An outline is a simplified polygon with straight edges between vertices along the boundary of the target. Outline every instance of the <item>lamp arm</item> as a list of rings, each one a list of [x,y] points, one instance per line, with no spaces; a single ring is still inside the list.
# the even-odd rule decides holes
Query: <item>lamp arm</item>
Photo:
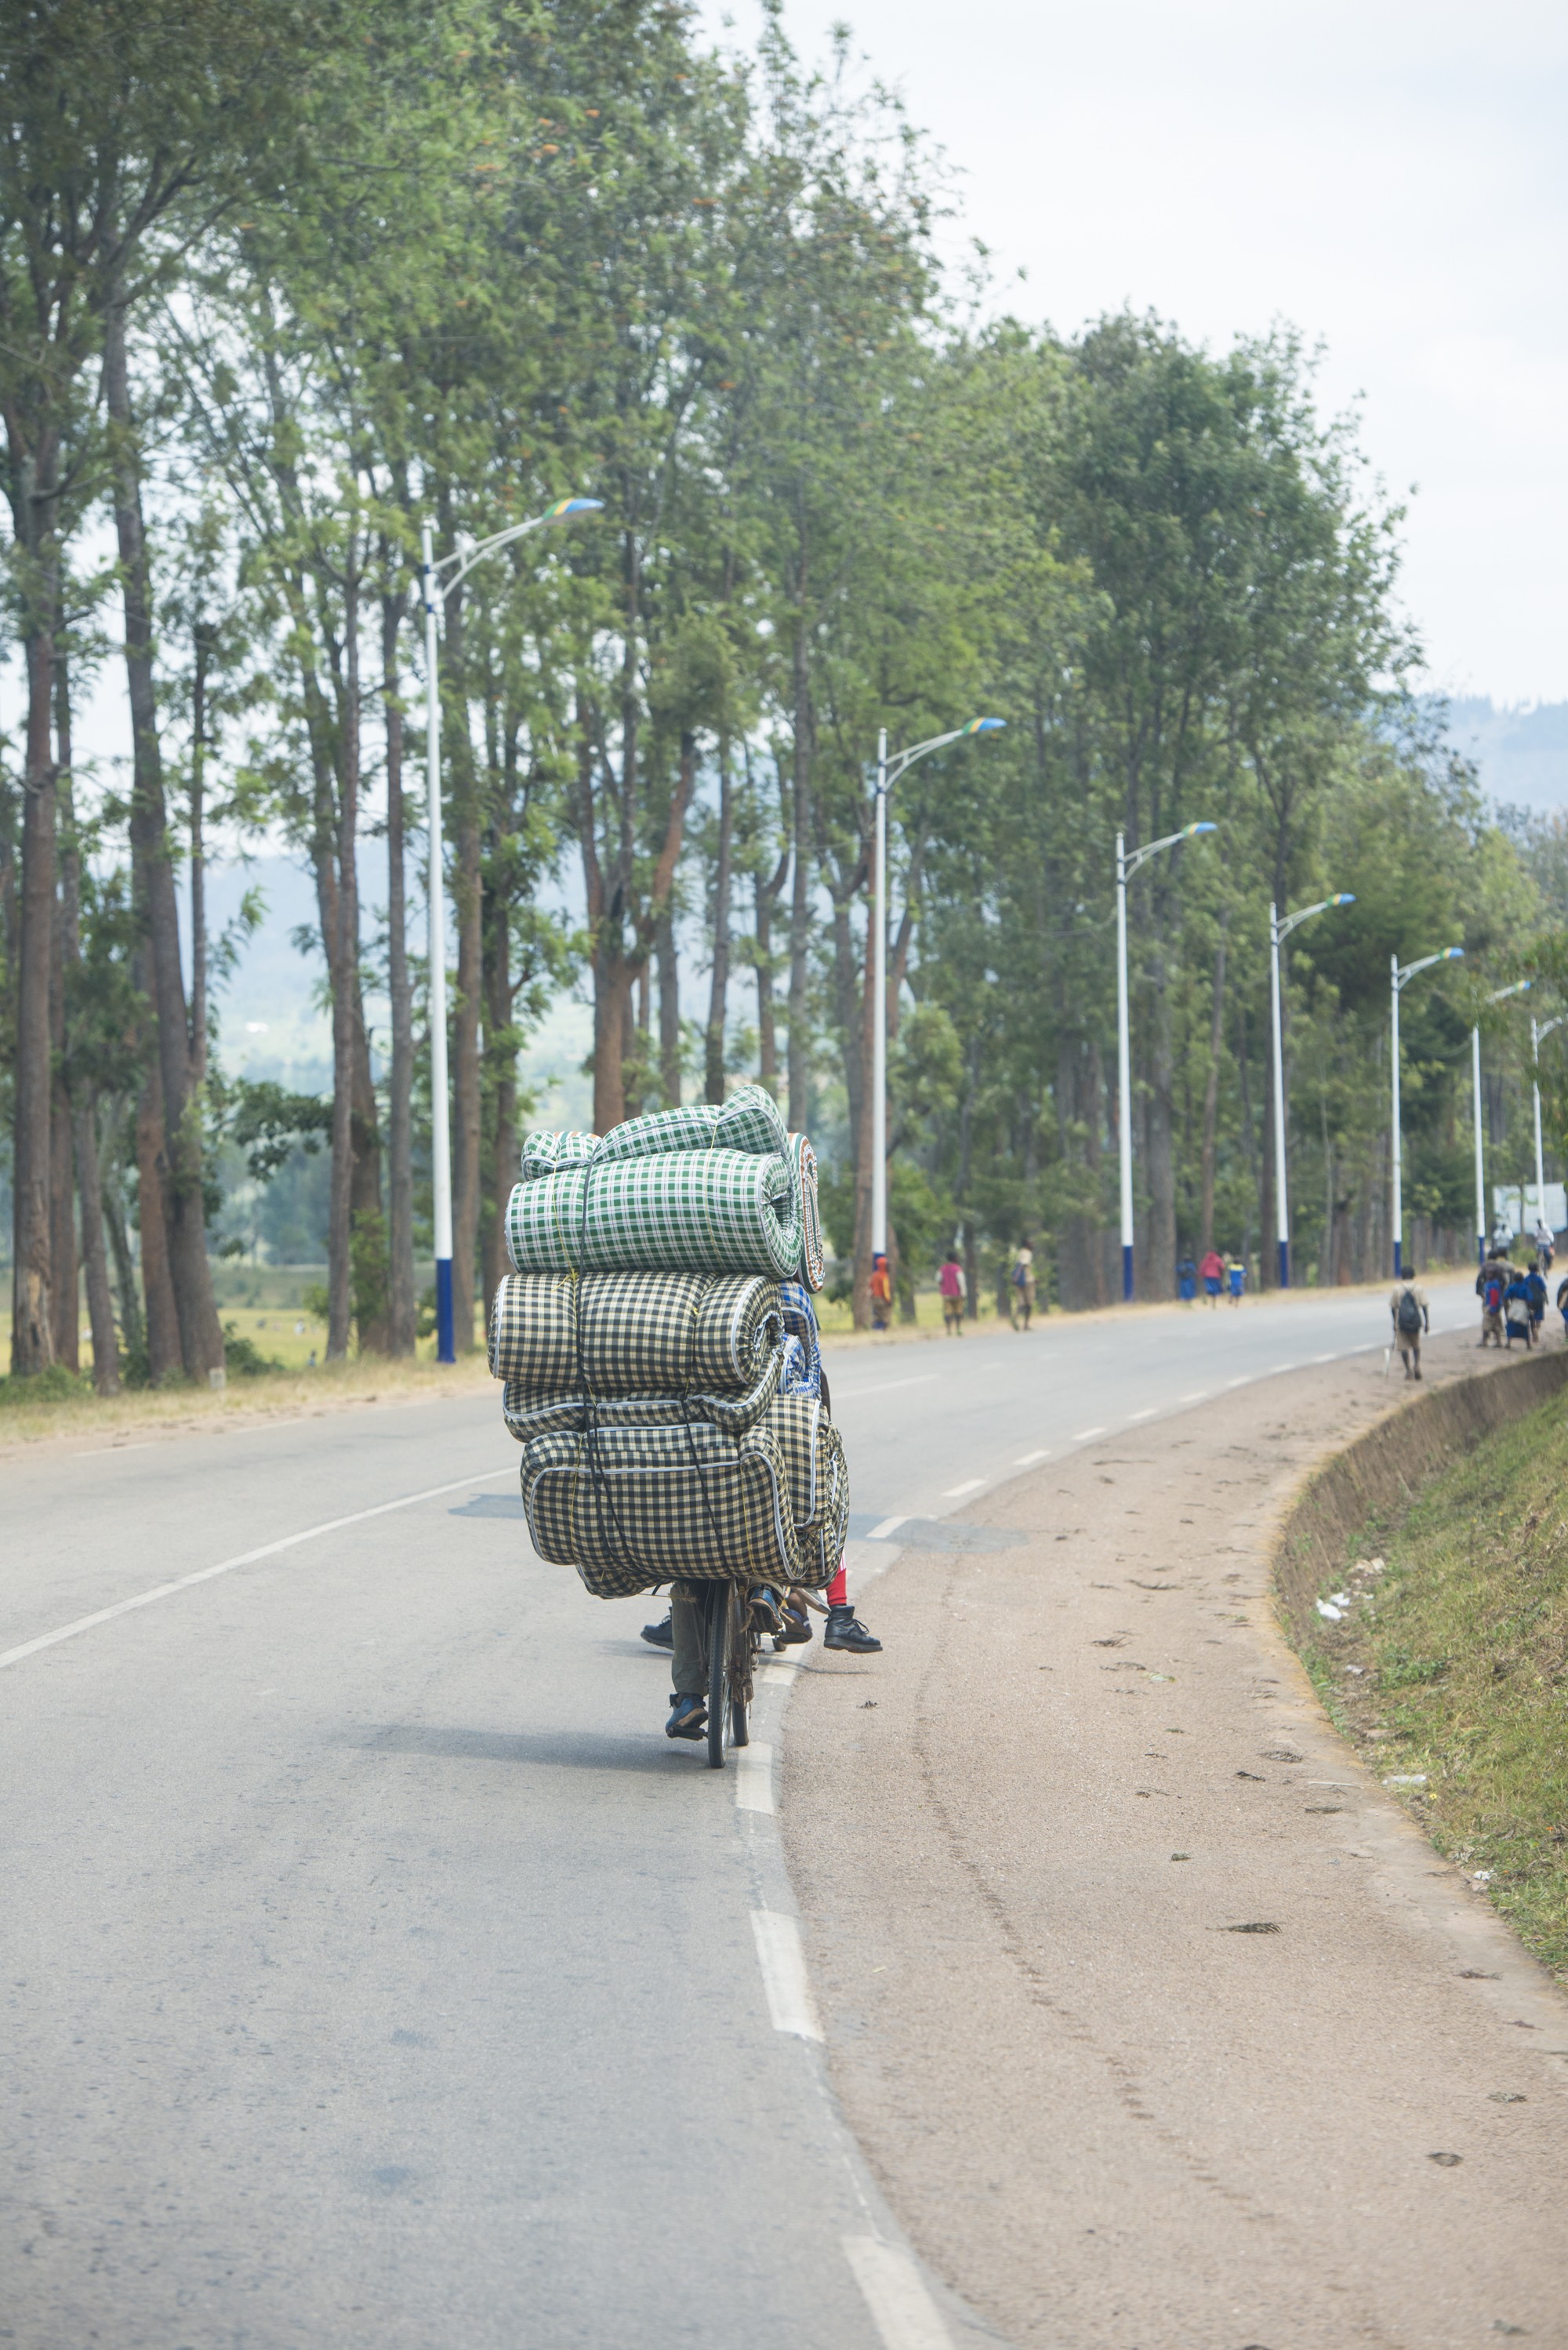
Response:
[[[888,792],[918,760],[960,739],[965,730],[960,728],[919,743],[902,753],[888,763],[883,790]]]

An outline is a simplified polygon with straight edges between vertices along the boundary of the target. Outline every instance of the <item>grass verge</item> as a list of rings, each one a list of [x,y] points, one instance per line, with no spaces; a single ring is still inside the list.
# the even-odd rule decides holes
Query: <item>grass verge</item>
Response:
[[[1568,1418],[1555,1400],[1487,1436],[1468,1457],[1430,1482],[1397,1525],[1368,1527],[1358,1559],[1321,1599],[1344,1604],[1340,1621],[1321,1618],[1304,1659],[1336,1720],[1420,1822],[1438,1849],[1483,1888],[1536,1957],[1568,1979]]]

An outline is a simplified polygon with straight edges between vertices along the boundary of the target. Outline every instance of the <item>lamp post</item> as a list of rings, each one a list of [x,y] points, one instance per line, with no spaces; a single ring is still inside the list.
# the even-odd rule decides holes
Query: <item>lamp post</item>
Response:
[[[1275,901],[1269,904],[1276,1176],[1276,1211],[1279,1281],[1281,1288],[1290,1287],[1290,1235],[1286,1161],[1286,1120],[1283,1088],[1280,948],[1284,939],[1301,923],[1323,911],[1355,902],[1353,893],[1338,893],[1279,920]]]
[[[1007,722],[995,718],[980,718],[888,757],[886,728],[879,730],[876,799],[872,910],[873,1013],[871,1250],[873,1260],[888,1249],[887,1141],[887,804],[891,788],[916,762],[957,741],[1002,730]]]
[[[1472,1025],[1472,1096],[1474,1139],[1476,1222],[1478,1239],[1478,1261],[1484,1263],[1490,1224],[1485,1197],[1480,1059],[1480,1032],[1479,1021]],[[1527,978],[1490,993],[1483,1001],[1487,1007],[1528,990],[1532,983]]]
[[[1400,1122],[1400,1072],[1399,1000],[1403,989],[1417,975],[1438,963],[1463,957],[1464,949],[1455,946],[1401,966],[1397,954],[1391,954],[1391,1036],[1392,1098],[1391,1198],[1394,1277],[1397,1280],[1402,1276],[1402,1153]]]
[[[1127,962],[1127,884],[1141,865],[1153,856],[1195,836],[1215,832],[1218,827],[1213,822],[1198,821],[1128,854],[1125,849],[1125,836],[1119,829],[1116,837],[1118,1054],[1118,1128],[1120,1190],[1120,1225],[1124,1302],[1131,1302],[1134,1293],[1134,1227],[1130,1114],[1130,1049]]]
[[[438,1362],[450,1365],[455,1361],[453,1298],[450,1103],[447,1048],[443,844],[440,764],[440,683],[438,671],[438,608],[480,559],[543,526],[601,509],[602,500],[570,498],[559,501],[543,514],[489,536],[467,550],[460,550],[434,562],[430,523],[421,524],[421,590],[425,619],[427,695],[427,766],[429,814],[428,945],[431,998],[432,1183]]]
[[[1545,1037],[1561,1025],[1568,1015],[1558,1015],[1539,1026],[1532,1015],[1532,1022],[1533,1121],[1533,1134],[1538,1223],[1544,1224],[1544,1181],[1541,1105],[1539,1080],[1539,1046]]]

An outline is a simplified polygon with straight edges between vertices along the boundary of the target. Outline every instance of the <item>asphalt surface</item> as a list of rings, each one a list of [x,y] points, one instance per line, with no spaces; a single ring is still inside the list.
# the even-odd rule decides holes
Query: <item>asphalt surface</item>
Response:
[[[548,2349],[666,2342],[815,2350],[921,2350],[969,2335],[967,2314],[919,2277],[826,2090],[805,1985],[789,1972],[794,1912],[766,1774],[713,1773],[662,1737],[667,1669],[636,1637],[649,1603],[596,1603],[528,1549],[495,1399],[475,1395],[86,1451],[42,1449],[0,1466],[0,1723],[5,2054],[0,2064],[0,2341],[36,2350]],[[1026,1462],[1293,1365],[1384,1345],[1381,1300],[1328,1295],[840,1351],[832,1370],[855,1490],[857,1571],[898,1550],[887,1520],[947,1519]],[[776,1744],[784,1672],[765,1692],[755,1734]],[[1462,1284],[1434,1299],[1439,1324],[1474,1310]]]

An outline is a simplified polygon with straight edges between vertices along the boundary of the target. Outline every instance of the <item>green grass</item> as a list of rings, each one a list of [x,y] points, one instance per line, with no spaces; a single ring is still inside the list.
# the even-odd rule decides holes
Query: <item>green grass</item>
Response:
[[[1345,1625],[1324,1627],[1310,1662],[1350,1731],[1373,1745],[1380,1776],[1426,1774],[1425,1785],[1398,1788],[1442,1854],[1486,1884],[1490,1898],[1540,1960],[1568,1976],[1568,1417],[1556,1400],[1483,1440],[1473,1454],[1430,1483],[1398,1528],[1377,1535],[1385,1571],[1348,1570],[1339,1587],[1356,1596]]]

